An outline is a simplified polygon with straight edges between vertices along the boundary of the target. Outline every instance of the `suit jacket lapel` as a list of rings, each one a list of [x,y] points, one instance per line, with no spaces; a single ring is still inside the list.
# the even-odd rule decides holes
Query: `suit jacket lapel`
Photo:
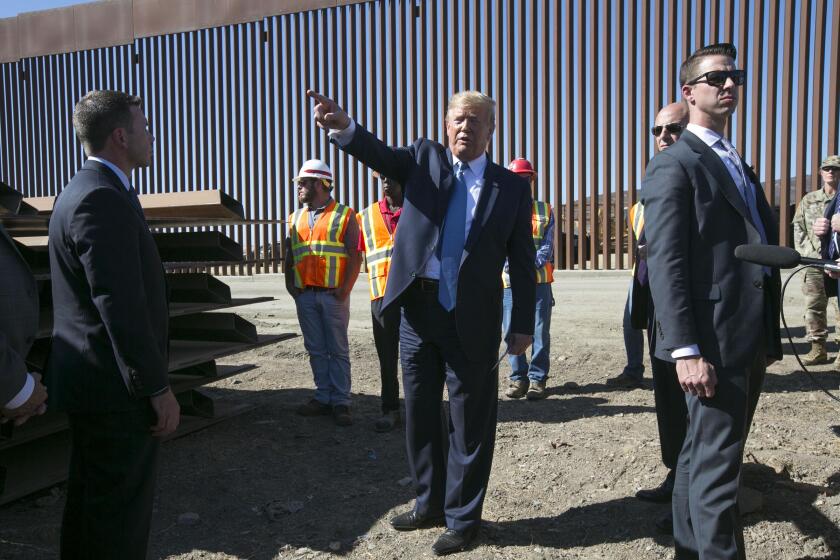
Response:
[[[723,194],[736,210],[748,221],[750,221],[749,213],[746,207],[743,197],[738,189],[725,165],[717,154],[705,142],[686,129],[681,136],[700,157],[701,162],[709,169],[710,169],[717,180]]]

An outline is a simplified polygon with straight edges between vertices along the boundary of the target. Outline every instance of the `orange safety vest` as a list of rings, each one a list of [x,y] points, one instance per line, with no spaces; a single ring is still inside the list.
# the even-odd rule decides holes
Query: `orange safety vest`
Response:
[[[349,220],[354,219],[353,210],[332,200],[317,218],[312,230],[309,226],[309,209],[305,206],[289,216],[292,257],[294,265],[294,282],[296,287],[303,288],[308,286],[315,287],[336,288],[340,286],[343,280],[347,264],[348,254],[344,245],[344,239]]]
[[[552,210],[549,203],[535,200],[532,215],[532,237],[536,249],[540,248],[552,215]],[[553,282],[553,265],[549,260],[544,265],[536,270],[536,284]],[[510,288],[510,279],[508,274],[503,272],[502,276],[503,280],[503,284],[505,288]]]
[[[368,272],[371,300],[375,300],[384,296],[394,243],[393,234],[388,230],[378,201],[367,208],[357,216],[364,241],[366,259]]]

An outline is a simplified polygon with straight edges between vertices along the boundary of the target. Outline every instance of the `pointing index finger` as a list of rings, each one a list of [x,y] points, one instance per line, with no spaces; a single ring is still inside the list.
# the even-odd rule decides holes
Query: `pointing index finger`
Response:
[[[328,102],[329,100],[328,98],[317,92],[308,89],[306,92],[307,96],[319,103]]]

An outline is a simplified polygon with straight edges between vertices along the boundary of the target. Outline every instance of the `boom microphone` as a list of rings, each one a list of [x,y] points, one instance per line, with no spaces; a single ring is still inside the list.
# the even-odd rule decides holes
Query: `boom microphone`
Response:
[[[755,244],[738,245],[734,250],[735,257],[740,260],[773,268],[787,269],[799,266],[813,266],[840,273],[840,266],[835,261],[803,257],[795,249],[773,245]]]

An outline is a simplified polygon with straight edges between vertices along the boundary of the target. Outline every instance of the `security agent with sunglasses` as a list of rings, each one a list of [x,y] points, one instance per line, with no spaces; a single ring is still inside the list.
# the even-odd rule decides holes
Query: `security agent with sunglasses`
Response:
[[[637,243],[635,266],[625,311],[624,328],[625,346],[629,357],[636,354],[639,365],[642,360],[642,329],[647,329],[654,386],[654,397],[662,460],[669,472],[658,487],[638,490],[636,497],[642,500],[659,503],[670,503],[674,484],[677,460],[685,438],[687,412],[684,394],[678,382],[674,363],[657,358],[655,354],[656,338],[651,336],[655,319],[654,305],[650,298],[646,256],[647,231],[644,218],[645,209],[640,201],[631,210],[631,222]],[[688,108],[684,100],[668,105],[660,110],[651,131],[657,142],[657,152],[667,149],[678,140],[688,121]],[[672,520],[670,513],[655,522],[660,531],[668,534],[672,532]],[[627,374],[627,368],[620,376],[607,380],[608,385],[621,386],[621,377]],[[638,350],[630,348],[635,334],[637,338]],[[640,374],[636,386],[642,385]]]
[[[676,559],[745,559],[743,532],[737,499],[744,445],[768,363],[780,359],[779,304],[780,283],[778,272],[734,258],[734,248],[744,243],[778,244],[776,219],[763,194],[756,176],[724,135],[727,122],[736,107],[744,74],[735,67],[736,48],[730,44],[717,44],[701,48],[684,61],[679,72],[682,93],[689,106],[689,124],[676,144],[655,156],[649,165],[641,188],[646,209],[648,261],[651,292],[656,311],[656,357],[675,363],[679,382],[685,394],[689,420],[685,442],[679,456],[672,505]]]

